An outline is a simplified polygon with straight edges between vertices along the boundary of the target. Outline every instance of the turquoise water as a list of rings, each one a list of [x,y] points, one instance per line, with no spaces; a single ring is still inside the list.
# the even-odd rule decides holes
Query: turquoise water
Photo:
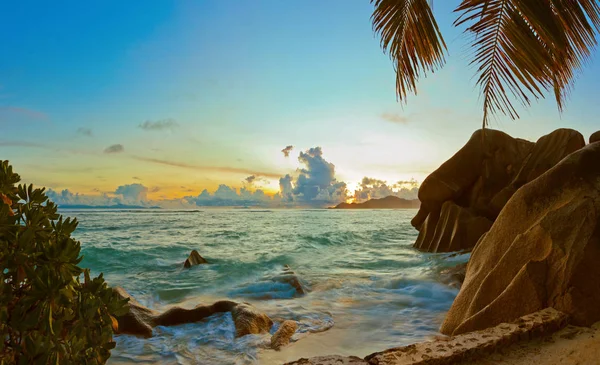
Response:
[[[110,285],[123,287],[144,305],[160,310],[176,305],[191,308],[200,303],[208,304],[223,298],[249,302],[271,317],[298,320],[299,328],[291,344],[279,352],[268,349],[269,335],[253,335],[235,339],[231,314],[214,315],[203,322],[173,327],[156,327],[152,339],[143,339],[124,335],[116,336],[117,346],[112,355],[110,363],[204,364],[271,364],[319,354],[351,354],[361,356],[390,347],[412,343],[436,334],[445,314],[458,292],[438,282],[438,273],[442,268],[466,261],[466,257],[420,253],[412,248],[417,232],[409,225],[415,210],[363,210],[359,211],[311,210],[208,209],[199,211],[144,210],[134,211],[64,211],[65,215],[78,217],[80,224],[74,236],[82,242],[83,266],[90,267],[95,274],[103,272]],[[310,291],[303,297],[294,297],[294,289],[287,284],[268,280],[280,272],[288,264]],[[182,263],[193,248],[211,263],[183,270]]]

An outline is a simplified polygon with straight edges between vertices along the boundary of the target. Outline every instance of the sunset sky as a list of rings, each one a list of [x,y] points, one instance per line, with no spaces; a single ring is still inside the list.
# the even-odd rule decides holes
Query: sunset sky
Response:
[[[3,3],[0,21],[0,159],[9,159],[24,181],[75,194],[155,201],[199,197],[203,189],[212,194],[221,184],[238,189],[245,187],[247,195],[260,188],[268,196],[280,192],[280,178],[296,187],[306,178],[307,190],[294,195],[336,199],[334,192],[344,182],[351,195],[365,177],[385,181],[388,187],[414,178],[418,182],[458,150],[481,123],[481,106],[465,36],[451,25],[458,0],[435,1],[434,10],[450,51],[446,68],[419,83],[419,96],[409,98],[407,107],[396,102],[393,64],[382,51],[371,25],[372,6],[367,0],[289,1],[244,0],[218,1],[65,1],[60,3],[17,1]],[[551,97],[521,112],[521,121],[500,118],[491,126],[518,137],[534,140],[559,127],[577,128],[586,138],[600,127],[600,61],[596,55],[577,80],[564,114],[559,115]],[[332,187],[325,195],[308,189],[315,179]],[[280,151],[287,146],[294,146],[288,158]]]

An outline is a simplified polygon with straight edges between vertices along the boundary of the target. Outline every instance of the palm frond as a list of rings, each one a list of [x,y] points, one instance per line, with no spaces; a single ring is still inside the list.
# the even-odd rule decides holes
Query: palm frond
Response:
[[[382,48],[393,60],[396,73],[396,90],[399,100],[405,100],[408,93],[417,93],[416,85],[420,76],[440,68],[445,62],[444,55],[446,46],[438,27],[429,4],[427,0],[371,0],[375,7],[372,17],[374,31],[380,35]]]
[[[472,63],[476,65],[479,76],[477,82],[481,88],[483,96],[483,128],[487,126],[491,115],[501,112],[516,120],[519,116],[513,104],[513,99],[529,106],[531,98],[544,97],[545,91],[553,90],[560,111],[569,93],[575,76],[582,66],[590,57],[592,51],[596,44],[596,33],[600,28],[600,7],[597,0],[463,0],[456,11],[461,13],[455,25],[468,24],[466,32],[472,35],[475,54]]]

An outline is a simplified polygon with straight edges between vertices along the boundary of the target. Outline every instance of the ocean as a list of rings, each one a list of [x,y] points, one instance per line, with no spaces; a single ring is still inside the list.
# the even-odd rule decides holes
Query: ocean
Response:
[[[438,334],[438,329],[458,290],[439,282],[439,271],[468,260],[468,255],[430,254],[419,252],[412,247],[418,232],[409,224],[416,210],[273,210],[251,209],[204,209],[195,211],[150,210],[72,210],[60,212],[66,216],[77,217],[80,223],[74,235],[82,243],[83,267],[89,267],[95,275],[102,272],[110,286],[122,286],[144,305],[161,311],[175,305],[189,308],[223,299],[249,302],[272,318],[297,320],[299,326],[292,343],[279,352],[269,349],[270,335],[250,335],[235,339],[233,321],[229,313],[212,316],[202,322],[170,327],[155,327],[152,339],[145,339],[127,335],[114,336],[117,344],[108,363],[115,364],[137,363],[152,364],[278,364],[304,357],[329,354],[362,356],[391,347],[414,343]],[[283,270],[285,264],[290,266],[307,290],[306,295],[298,297],[293,287],[288,284],[271,280]],[[211,264],[184,269],[183,263],[194,248]]]

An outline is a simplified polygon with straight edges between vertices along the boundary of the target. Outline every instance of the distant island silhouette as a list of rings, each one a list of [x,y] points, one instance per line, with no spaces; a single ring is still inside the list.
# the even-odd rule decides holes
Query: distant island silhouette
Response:
[[[343,202],[334,207],[328,209],[418,209],[420,206],[420,202],[418,199],[410,200],[405,199],[394,196],[388,196],[383,198],[377,199],[371,199],[366,201],[362,203],[347,203]]]
[[[149,206],[129,205],[124,204],[104,205],[100,205],[96,206],[92,205],[72,204],[60,204],[58,207],[61,209],[162,209],[157,206],[153,206],[147,207]]]

